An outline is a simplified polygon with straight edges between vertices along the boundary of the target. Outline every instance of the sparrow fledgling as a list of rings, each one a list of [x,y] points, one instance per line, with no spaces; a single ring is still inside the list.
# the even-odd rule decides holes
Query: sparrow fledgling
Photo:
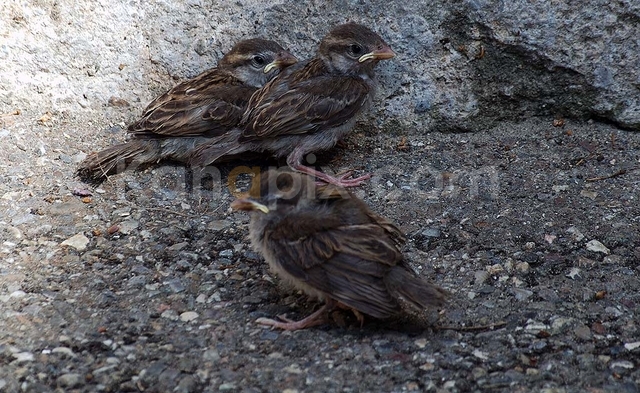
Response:
[[[322,308],[297,323],[283,318],[283,322],[264,318],[257,319],[258,323],[288,330],[297,330],[325,322],[327,313],[335,307],[345,307],[353,310],[360,320],[360,313],[377,318],[386,318],[401,312],[400,298],[407,304],[419,310],[444,304],[447,292],[432,283],[417,276],[404,259],[399,247],[405,242],[404,236],[394,224],[371,211],[364,202],[342,188],[326,184],[318,185],[312,177],[297,172],[272,170],[262,175],[258,191],[255,186],[250,194],[260,196],[235,200],[230,207],[251,212],[250,237],[253,248],[261,254],[280,278],[309,295],[326,301]]]
[[[358,185],[371,176],[367,175],[357,178],[349,178],[350,174],[336,178],[303,165],[302,160],[307,153],[331,148],[353,127],[357,114],[369,105],[375,91],[374,68],[379,61],[392,58],[396,55],[381,37],[366,27],[352,22],[334,28],[322,40],[316,55],[313,59],[289,68],[254,94],[243,117],[241,131],[235,143],[228,141],[222,143],[212,140],[197,148],[191,161],[194,166],[206,166],[224,156],[248,151],[269,152],[278,157],[286,156],[288,165],[293,169],[313,176],[324,182],[347,187]]]
[[[166,159],[186,163],[195,146],[212,138],[222,136],[237,126],[252,94],[279,73],[282,69],[295,63],[297,59],[274,41],[259,39],[247,39],[239,42],[221,59],[217,67],[206,71],[192,79],[180,83],[150,103],[139,120],[128,126],[129,142],[119,144],[90,155],[81,163],[77,172],[80,177],[94,181],[101,181],[108,175],[120,172],[128,167],[151,164]]]

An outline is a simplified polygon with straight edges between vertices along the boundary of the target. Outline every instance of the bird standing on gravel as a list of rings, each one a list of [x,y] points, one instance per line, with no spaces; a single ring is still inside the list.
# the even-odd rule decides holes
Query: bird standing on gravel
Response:
[[[221,137],[237,126],[252,94],[274,77],[284,68],[295,63],[297,59],[285,50],[276,42],[263,39],[249,39],[238,42],[220,61],[217,67],[206,71],[192,79],[182,82],[149,104],[140,119],[128,127],[128,133],[131,138],[128,142],[116,145],[90,155],[81,163],[77,172],[80,177],[92,181],[102,181],[109,175],[120,172],[129,167],[152,164],[164,159],[186,163],[196,145],[215,137]]]
[[[283,321],[260,318],[258,323],[288,330],[297,330],[325,322],[327,313],[335,307],[345,307],[353,310],[360,320],[362,313],[378,318],[387,318],[401,311],[400,298],[408,305],[420,310],[433,306],[442,306],[447,292],[430,282],[420,278],[410,269],[399,248],[404,242],[404,237],[398,228],[388,220],[372,212],[364,202],[342,188],[331,185],[317,185],[312,177],[295,172],[270,170],[262,175],[258,190],[252,189],[252,194],[259,197],[234,200],[231,206],[237,210],[251,211],[250,237],[253,248],[262,254],[274,272],[287,282],[311,296],[325,301],[324,306],[308,317],[295,323],[282,317]]]
[[[278,157],[286,156],[288,166],[297,171],[311,175],[324,182],[345,187],[357,186],[369,177],[350,178],[350,172],[338,179],[303,165],[302,160],[307,153],[331,148],[353,127],[357,114],[369,105],[375,91],[374,68],[379,61],[392,58],[396,55],[380,36],[364,26],[352,22],[334,28],[322,39],[316,57],[304,63],[289,68],[254,94],[243,117],[241,130],[236,140],[212,140],[198,147],[191,161],[193,166],[206,166],[227,155],[235,155],[248,151],[269,152]]]

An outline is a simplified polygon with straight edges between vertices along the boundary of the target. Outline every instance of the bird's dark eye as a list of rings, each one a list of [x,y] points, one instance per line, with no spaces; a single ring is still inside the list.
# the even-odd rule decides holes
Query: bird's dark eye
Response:
[[[253,57],[253,59],[254,63],[261,66],[265,64],[265,60],[262,56],[258,55],[257,55]]]
[[[352,44],[349,48],[350,52],[355,55],[359,55],[362,54],[363,50],[363,49],[360,45],[356,44]]]

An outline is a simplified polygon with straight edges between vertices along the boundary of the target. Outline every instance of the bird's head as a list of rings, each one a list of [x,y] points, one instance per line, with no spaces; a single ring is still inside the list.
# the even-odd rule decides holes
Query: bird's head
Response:
[[[250,211],[262,213],[268,215],[277,212],[281,214],[290,211],[295,210],[300,204],[304,204],[314,193],[315,183],[307,176],[287,170],[269,170],[260,176],[259,182],[255,182],[251,189],[247,198],[240,198],[231,203],[231,207],[236,210]]]
[[[297,59],[291,54],[274,41],[257,38],[253,39],[249,39],[238,42],[219,62],[218,68],[228,70],[236,77],[246,84],[255,87],[261,87],[276,76],[285,68],[296,63]]]
[[[312,206],[319,205],[330,199],[347,198],[352,197],[345,189],[329,185],[316,183],[315,179],[307,175],[285,169],[276,170],[272,169],[262,174],[259,181],[251,189],[248,197],[235,200],[230,206],[235,210],[250,211],[259,214],[284,216],[289,213],[294,213]]]
[[[378,61],[393,58],[395,54],[388,44],[377,34],[368,28],[364,26],[354,23],[347,23],[333,28],[322,40],[318,50],[318,54],[329,68],[345,74],[360,74],[365,73],[370,74]]]

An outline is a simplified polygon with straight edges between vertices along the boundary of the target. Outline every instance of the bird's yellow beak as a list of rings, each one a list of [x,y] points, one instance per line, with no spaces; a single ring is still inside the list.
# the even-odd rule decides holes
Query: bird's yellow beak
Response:
[[[384,46],[384,47],[368,53],[361,56],[358,60],[361,63],[371,59],[378,60],[382,60],[394,58],[396,54],[389,46]]]
[[[294,64],[298,61],[296,57],[287,52],[282,52],[277,55],[275,60],[264,67],[263,71],[265,74],[276,68],[282,69],[289,66]]]
[[[258,210],[266,214],[270,211],[268,207],[264,205],[250,199],[237,199],[230,204],[231,208],[235,210],[250,211],[254,211]]]

